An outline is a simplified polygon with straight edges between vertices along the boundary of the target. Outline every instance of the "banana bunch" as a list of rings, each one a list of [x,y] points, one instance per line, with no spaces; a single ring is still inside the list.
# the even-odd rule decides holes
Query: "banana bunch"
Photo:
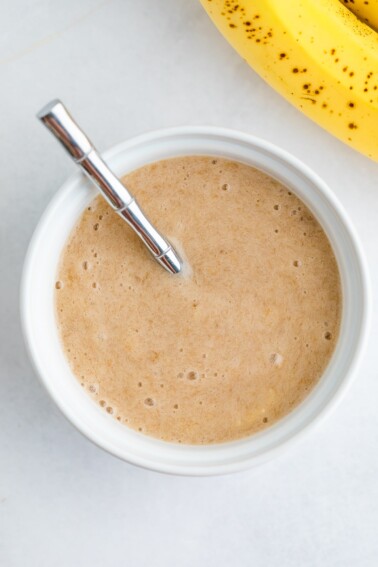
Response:
[[[378,31],[378,0],[341,0],[359,19],[371,27]]]
[[[237,51],[266,81],[289,101],[324,128],[346,143],[369,157],[378,161],[378,34],[361,21],[338,0],[201,0],[202,4],[219,30]]]

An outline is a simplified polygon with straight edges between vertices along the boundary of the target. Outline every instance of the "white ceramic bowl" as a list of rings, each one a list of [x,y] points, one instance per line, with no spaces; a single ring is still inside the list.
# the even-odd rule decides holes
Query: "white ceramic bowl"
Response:
[[[119,423],[100,409],[84,391],[71,371],[62,349],[56,327],[54,308],[54,286],[60,254],[72,228],[83,210],[97,193],[79,172],[71,177],[57,193],[43,215],[32,239],[25,262],[21,290],[21,315],[26,344],[38,375],[49,393],[66,417],[85,435],[99,446],[127,461],[154,470],[178,474],[204,475],[234,472],[263,462],[281,451],[316,423],[335,405],[350,382],[361,354],[367,332],[369,308],[369,298],[367,273],[361,250],[350,222],[330,189],[308,168],[292,156],[264,141],[240,132],[209,127],[182,127],[145,134],[117,146],[105,154],[105,158],[117,174],[124,174],[148,163],[166,158],[183,155],[212,155],[237,160],[264,170],[291,188],[314,213],[330,239],[338,262],[342,282],[343,298],[343,312],[340,336],[332,359],[317,386],[294,411],[266,430],[238,441],[208,446],[194,446],[166,443],[136,432]]]

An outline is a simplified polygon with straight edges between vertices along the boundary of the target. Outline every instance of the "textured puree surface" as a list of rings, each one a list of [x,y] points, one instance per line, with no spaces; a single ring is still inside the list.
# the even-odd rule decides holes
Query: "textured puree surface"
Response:
[[[193,156],[167,160],[146,166],[124,177],[124,181],[160,229],[183,251],[192,268],[183,276],[173,276],[164,271],[149,255],[136,235],[109,207],[101,197],[97,197],[79,219],[62,254],[55,289],[57,321],[64,349],[73,371],[87,393],[114,418],[137,431],[172,442],[203,444],[234,440],[261,430],[286,414],[304,398],[319,379],[331,357],[338,335],[342,302],[338,269],[327,237],[309,210],[290,190],[265,174],[246,165],[218,158]]]

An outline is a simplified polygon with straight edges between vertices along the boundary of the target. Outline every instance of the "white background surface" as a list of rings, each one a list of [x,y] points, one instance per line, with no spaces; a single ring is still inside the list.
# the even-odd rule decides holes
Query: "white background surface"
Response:
[[[57,96],[63,99],[101,150],[134,135],[150,129],[183,124],[210,124],[241,129],[265,138],[292,152],[319,173],[341,200],[359,232],[370,266],[374,297],[378,294],[377,246],[378,166],[337,141],[285,102],[251,71],[217,32],[196,0],[118,0],[101,2],[94,0],[16,0],[2,3],[0,25],[0,155],[1,259],[0,298],[1,305],[0,480],[0,567],[43,567],[125,565],[129,566],[284,567],[375,567],[378,563],[378,318],[375,312],[369,346],[354,385],[335,413],[303,443],[261,468],[233,476],[201,479],[171,477],[137,469],[99,450],[77,432],[56,409],[33,374],[23,346],[18,315],[18,288],[23,258],[34,227],[53,193],[75,168],[33,116],[44,103]]]

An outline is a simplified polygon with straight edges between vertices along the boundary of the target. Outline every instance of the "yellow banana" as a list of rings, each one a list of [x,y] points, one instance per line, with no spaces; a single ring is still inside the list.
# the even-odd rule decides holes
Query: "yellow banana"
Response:
[[[348,9],[352,11],[359,19],[374,29],[378,31],[378,0],[340,0],[346,5]]]
[[[217,27],[236,50],[264,79],[288,100],[320,125],[346,143],[378,162],[378,34],[359,20],[337,0],[200,0]]]

